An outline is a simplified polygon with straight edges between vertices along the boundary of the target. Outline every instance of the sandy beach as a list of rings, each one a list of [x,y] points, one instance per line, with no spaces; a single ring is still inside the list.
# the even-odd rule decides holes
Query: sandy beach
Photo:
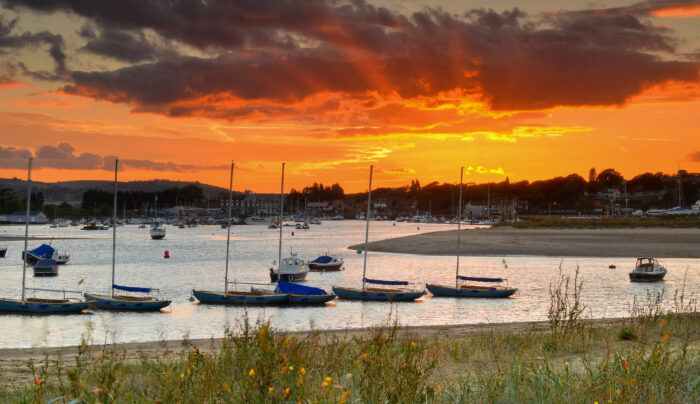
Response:
[[[632,257],[651,256],[659,258],[700,258],[700,229],[643,228],[635,229],[518,229],[503,227],[461,231],[461,255],[491,255],[495,256],[514,255],[554,256],[571,257]],[[409,254],[438,255],[456,255],[457,247],[457,237],[456,230],[435,232],[371,242],[368,247],[369,251]],[[365,244],[356,244],[348,248],[354,250],[363,248]]]

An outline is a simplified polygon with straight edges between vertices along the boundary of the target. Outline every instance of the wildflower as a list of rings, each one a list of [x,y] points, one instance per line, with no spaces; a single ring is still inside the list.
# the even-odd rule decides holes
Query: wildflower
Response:
[[[269,393],[274,393],[274,389],[273,387],[269,387],[268,389]]]
[[[198,354],[198,350],[195,348],[193,351],[193,356],[196,356]]]
[[[283,355],[282,358],[283,362],[286,362],[287,361],[287,357]]]
[[[331,377],[326,377],[325,380],[326,382],[330,383],[332,381]]]
[[[303,377],[299,377],[298,382],[300,383],[298,384],[303,384]]]
[[[180,378],[184,378],[185,377],[184,373],[181,373],[180,376]]]
[[[231,390],[228,384],[224,382],[223,385],[226,390],[230,392]]]
[[[381,340],[382,340],[386,339],[386,335],[383,333],[381,334],[379,335],[381,336],[379,336]]]
[[[306,371],[305,368],[302,367],[300,370],[300,372],[302,375],[306,375]]]
[[[665,320],[663,317],[660,321],[661,325],[664,325],[665,324]]]
[[[411,341],[410,346],[412,348],[416,346],[414,345],[416,345],[414,341]]]
[[[625,362],[623,362],[623,365],[625,369],[629,371],[629,364]]]
[[[325,366],[325,362],[322,362],[321,365],[322,367]]]
[[[438,391],[440,390],[440,386],[438,383],[437,385],[435,385],[434,389],[436,390],[434,391]]]
[[[663,341],[668,341],[669,337],[669,333],[666,333],[663,338],[665,340]]]
[[[322,386],[324,387],[328,387],[329,383],[324,381],[323,383],[322,381]]]
[[[345,391],[342,395],[342,397],[347,397],[351,394],[350,393],[349,391]]]
[[[225,344],[226,340],[225,338],[221,338],[221,343],[224,344]]]
[[[293,366],[289,366],[289,371],[293,371],[294,369],[294,367]]]
[[[254,369],[251,368],[249,372],[249,376],[254,376],[255,374]]]
[[[189,364],[190,369],[191,368],[195,367],[194,366],[194,365],[191,361]]]
[[[82,343],[81,346],[83,348],[87,348],[87,344],[86,343]]]
[[[167,371],[163,371],[162,374],[163,375],[165,376],[169,373]]]
[[[594,404],[598,404],[597,400],[596,402],[595,400]]]
[[[282,366],[281,370],[283,373],[286,372],[287,368],[286,366]]]
[[[367,358],[367,354],[365,353],[363,353],[362,356],[365,360]]]
[[[187,374],[190,375],[191,373],[191,371],[188,367],[187,372]]]
[[[36,387],[40,387],[41,383],[42,382],[38,379],[35,379],[35,385]]]
[[[287,387],[284,392],[285,397],[286,397],[290,394],[290,390],[291,391],[289,387]]]

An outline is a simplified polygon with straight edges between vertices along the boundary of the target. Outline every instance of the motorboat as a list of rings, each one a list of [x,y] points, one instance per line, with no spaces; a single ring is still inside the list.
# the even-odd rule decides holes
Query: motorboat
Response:
[[[6,255],[7,248],[0,248],[0,258],[4,258]]]
[[[640,257],[642,258],[637,258],[635,268],[632,272],[629,273],[630,281],[635,282],[647,282],[662,281],[668,271],[654,258],[650,257]]]
[[[332,256],[326,253],[326,255],[322,255],[313,260],[308,262],[308,266],[310,271],[339,271],[343,269],[344,262],[342,258],[336,256]]]
[[[34,268],[34,276],[58,276],[58,266],[57,262],[51,259],[40,259],[35,263]]]
[[[162,239],[165,237],[166,233],[165,226],[161,222],[155,221],[154,221],[151,226],[150,231],[150,235],[152,239],[157,240]]]
[[[303,259],[298,258],[296,253],[291,253],[289,257],[282,258],[278,268],[270,268],[269,270],[271,282],[276,282],[279,280],[290,282],[296,282],[305,280],[310,268]]]
[[[309,224],[320,225],[322,224],[322,220],[321,219],[317,217],[314,217],[309,220]]]
[[[59,265],[63,265],[69,262],[70,260],[70,255],[65,252],[59,252],[58,250],[54,250],[53,254],[52,255],[52,259]]]
[[[32,250],[26,251],[26,255],[24,251],[22,253],[22,257],[25,261],[27,265],[34,266],[40,259],[52,259],[55,252],[54,248],[47,244],[41,244],[40,246]]]

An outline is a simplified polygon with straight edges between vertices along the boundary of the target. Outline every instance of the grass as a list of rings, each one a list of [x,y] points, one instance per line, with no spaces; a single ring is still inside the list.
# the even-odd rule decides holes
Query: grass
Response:
[[[72,364],[48,357],[41,363],[29,363],[35,381],[29,385],[0,387],[0,402],[46,402],[65,403],[77,398],[86,402],[167,403],[217,403],[221,402],[252,403],[405,403],[538,402],[559,403],[694,402],[700,395],[700,367],[698,339],[700,326],[696,299],[686,297],[682,289],[674,295],[671,310],[663,310],[664,295],[651,294],[631,304],[629,319],[606,323],[591,321],[584,315],[586,308],[580,301],[583,284],[577,272],[572,279],[563,275],[550,288],[549,328],[543,331],[508,332],[495,331],[463,336],[421,337],[398,325],[395,318],[388,324],[351,337],[320,333],[294,334],[276,331],[266,322],[251,323],[244,317],[235,329],[227,329],[220,348],[206,353],[190,341],[184,341],[180,356],[145,357],[129,361],[126,351],[112,346],[81,345]]]
[[[526,229],[555,228],[578,229],[607,229],[630,228],[700,228],[700,216],[661,216],[642,218],[618,218],[606,217],[598,219],[569,219],[551,216],[530,216],[519,222],[504,222],[495,224],[494,227],[509,227]]]

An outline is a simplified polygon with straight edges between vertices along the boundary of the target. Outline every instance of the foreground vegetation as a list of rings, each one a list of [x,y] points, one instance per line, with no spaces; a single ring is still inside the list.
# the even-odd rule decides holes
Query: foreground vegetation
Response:
[[[632,302],[629,319],[606,323],[589,321],[580,299],[582,282],[562,276],[559,283],[552,285],[548,329],[519,332],[490,332],[468,335],[422,337],[395,325],[374,329],[364,334],[347,337],[319,333],[291,334],[275,331],[264,321],[253,325],[244,319],[221,340],[221,348],[207,353],[191,342],[184,341],[181,356],[175,358],[145,357],[135,361],[126,360],[126,351],[109,346],[98,347],[82,344],[73,364],[56,361],[49,357],[42,363],[29,363],[35,379],[31,386],[0,387],[0,402],[67,402],[76,398],[89,402],[188,402],[230,402],[251,403],[302,402],[372,403],[535,402],[561,403],[694,402],[700,395],[700,368],[698,339],[700,324],[695,300],[688,301],[682,291],[674,296],[671,310],[663,310],[663,295],[649,295],[645,300]]]
[[[589,219],[570,219],[557,217],[543,216],[528,217],[528,218],[519,222],[504,222],[494,225],[494,227],[509,227],[527,229],[611,229],[638,228],[700,228],[700,216],[666,216],[638,218],[629,217]]]

